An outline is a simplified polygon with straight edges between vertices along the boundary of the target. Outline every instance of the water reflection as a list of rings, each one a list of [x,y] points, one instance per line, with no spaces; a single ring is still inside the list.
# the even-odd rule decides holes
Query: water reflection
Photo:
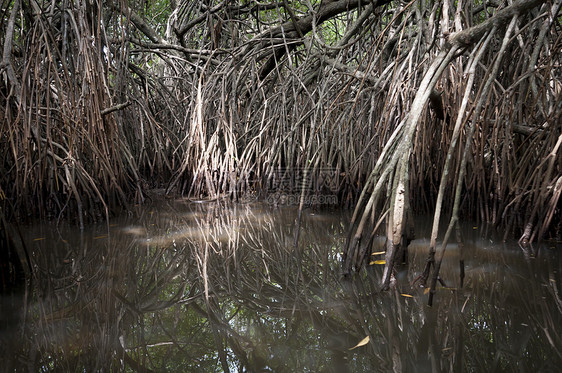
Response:
[[[232,205],[215,203],[199,204],[182,201],[169,201],[146,208],[142,208],[81,234],[68,227],[36,226],[25,230],[35,273],[29,295],[21,308],[25,316],[17,328],[2,331],[2,344],[11,346],[2,356],[9,371],[204,371],[247,372],[476,371],[555,371],[562,361],[561,255],[545,246],[529,256],[517,248],[494,244],[469,226],[464,234],[466,241],[462,252],[466,265],[465,287],[459,288],[459,258],[462,251],[452,246],[447,252],[441,272],[447,286],[438,288],[433,308],[426,307],[427,295],[409,282],[423,269],[428,240],[418,239],[411,244],[410,266],[399,274],[396,289],[380,294],[379,285],[383,266],[373,265],[352,280],[342,281],[339,260],[349,217],[337,211],[307,211],[303,218],[298,249],[293,246],[296,211],[290,207],[274,208],[261,204]],[[368,335],[368,344],[349,350]]]

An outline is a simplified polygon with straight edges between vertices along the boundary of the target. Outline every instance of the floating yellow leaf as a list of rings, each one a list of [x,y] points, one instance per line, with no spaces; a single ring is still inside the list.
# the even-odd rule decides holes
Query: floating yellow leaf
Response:
[[[105,238],[107,238],[107,235],[99,235],[101,236],[97,236],[93,238],[95,240]]]
[[[384,251],[378,251],[380,252],[375,252],[370,255],[381,255],[387,253]]]
[[[32,241],[39,241],[47,239],[44,237],[39,237],[41,238],[36,238]]]
[[[477,226],[473,226],[473,230],[477,230],[479,228]]]
[[[430,288],[428,287],[424,289],[424,294],[428,294],[430,292]]]
[[[374,260],[376,261],[372,261],[368,264],[371,265],[375,264],[379,265],[384,264],[387,262],[384,260]]]
[[[361,346],[363,346],[369,343],[371,337],[367,336],[362,340],[355,346],[351,348],[348,349],[351,350],[352,350]]]
[[[413,296],[409,294],[403,293],[402,292],[401,296],[406,297],[413,298]]]

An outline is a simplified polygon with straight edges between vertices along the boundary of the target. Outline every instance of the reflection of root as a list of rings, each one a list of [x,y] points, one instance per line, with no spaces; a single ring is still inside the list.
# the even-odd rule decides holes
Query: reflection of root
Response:
[[[431,266],[434,265],[435,261],[434,257],[435,255],[434,251],[431,250],[426,262],[426,264],[423,272],[412,281],[410,285],[415,286],[415,284],[419,282],[419,286],[425,288],[427,284],[427,280],[429,277]]]
[[[427,286],[427,280],[429,276],[429,271],[424,271],[419,275],[411,281],[411,286],[414,287],[419,281],[419,287],[426,288]],[[447,287],[447,286],[444,280],[439,276],[438,275],[437,280],[443,287]]]
[[[396,273],[395,269],[393,269],[389,279],[388,283],[382,285],[381,290],[382,291],[387,291],[396,288],[397,280],[395,275]]]
[[[423,272],[411,281],[411,286],[415,286],[419,281],[419,287],[426,287],[427,279],[429,274],[424,271],[425,272]]]

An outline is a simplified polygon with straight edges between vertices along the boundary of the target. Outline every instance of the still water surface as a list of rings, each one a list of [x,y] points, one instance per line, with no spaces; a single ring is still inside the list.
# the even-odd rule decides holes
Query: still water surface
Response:
[[[410,245],[410,265],[398,273],[396,288],[380,293],[381,265],[373,264],[349,281],[341,278],[340,259],[350,216],[347,212],[304,210],[298,248],[294,248],[296,208],[290,207],[275,208],[265,204],[194,203],[187,200],[172,200],[142,207],[81,233],[72,227],[45,224],[25,227],[25,237],[35,274],[25,297],[2,299],[1,371],[61,372],[126,371],[136,372],[433,372],[450,371],[487,372],[493,371],[552,372],[562,367],[562,261],[559,249],[547,244],[525,251],[516,244],[504,244],[477,226],[469,225],[463,228],[466,277],[463,288],[459,288],[459,246],[449,245],[441,273],[447,287],[438,287],[433,307],[428,307],[424,289],[409,284],[423,268],[427,252],[430,219],[419,219],[416,240]],[[373,255],[372,263],[384,257]]]

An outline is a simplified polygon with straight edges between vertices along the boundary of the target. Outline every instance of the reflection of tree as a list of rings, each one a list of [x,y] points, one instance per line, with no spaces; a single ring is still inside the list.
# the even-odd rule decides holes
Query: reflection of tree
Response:
[[[134,220],[144,228],[135,229],[136,236],[120,234],[115,227],[107,238],[85,234],[78,240],[59,241],[58,248],[39,251],[35,242],[33,261],[36,271],[35,294],[41,302],[31,302],[25,340],[21,352],[31,367],[47,367],[51,370],[76,371],[99,369],[145,371],[265,371],[286,372],[301,371],[348,372],[365,371],[482,370],[492,367],[504,372],[524,367],[528,371],[549,370],[561,362],[560,326],[562,322],[560,294],[560,257],[537,258],[522,262],[513,253],[467,247],[467,270],[465,287],[457,290],[438,288],[439,296],[433,308],[426,307],[423,292],[399,281],[395,292],[380,293],[378,283],[382,269],[372,267],[353,280],[341,280],[338,257],[347,227],[341,224],[339,215],[304,215],[299,248],[293,246],[295,209],[272,210],[260,205],[189,204],[184,208],[177,202],[156,213],[140,213]],[[423,267],[424,258],[414,253],[410,278]],[[459,274],[445,263],[441,274],[451,280]],[[476,259],[489,263],[504,263],[500,266],[470,265]],[[371,339],[367,345],[349,350],[367,336]],[[548,274],[540,272],[539,268],[549,268]],[[521,274],[530,281],[519,281]]]
[[[521,264],[504,254],[496,256],[489,255],[489,261],[499,261],[505,264],[496,268],[496,273],[492,274],[482,271],[476,279],[477,283],[473,284],[475,301],[469,302],[463,315],[467,330],[465,340],[469,345],[468,350],[477,349],[481,353],[466,356],[475,368],[493,371],[513,371],[517,368],[522,371],[557,371],[562,361],[562,342],[560,326],[562,322],[562,309],[560,301],[555,294],[555,289],[560,289],[562,277],[559,271],[551,268],[561,268],[561,258],[546,250],[536,258],[531,258]],[[549,268],[549,273],[544,273],[544,268]],[[516,280],[520,275],[522,279]]]

